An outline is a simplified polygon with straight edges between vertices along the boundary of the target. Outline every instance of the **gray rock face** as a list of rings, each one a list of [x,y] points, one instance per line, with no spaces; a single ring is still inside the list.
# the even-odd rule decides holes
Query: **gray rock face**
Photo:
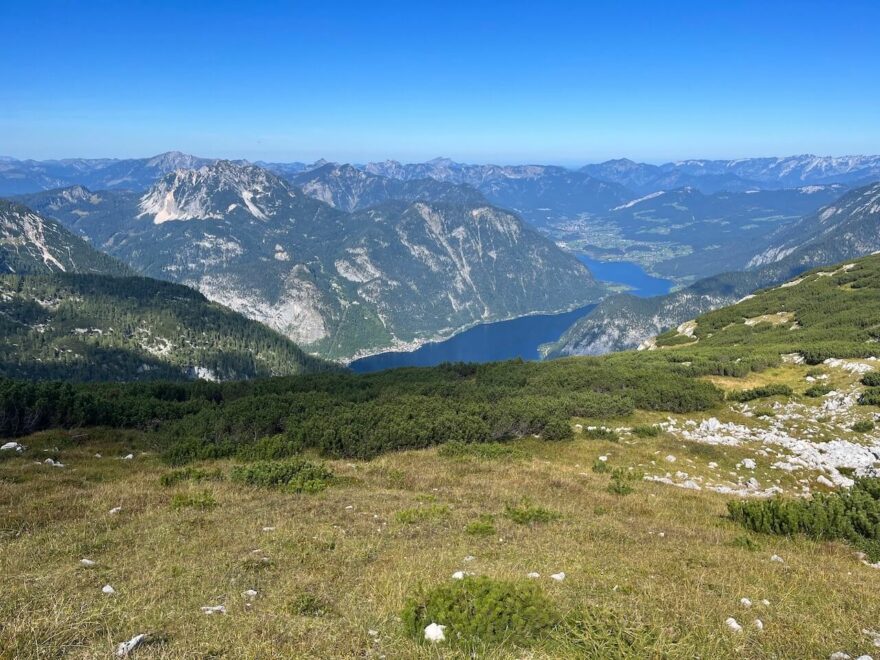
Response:
[[[596,301],[604,291],[576,259],[528,228],[512,213],[495,208],[475,192],[444,188],[429,200],[388,201],[350,214],[312,197],[263,168],[222,161],[198,168],[169,173],[143,194],[102,192],[97,195],[47,193],[27,198],[144,274],[192,285],[210,298],[264,323],[323,356],[345,359],[391,348],[401,348],[449,335],[472,324],[533,313],[561,311]],[[339,206],[358,207],[357,200],[342,201],[332,193],[329,198]]]

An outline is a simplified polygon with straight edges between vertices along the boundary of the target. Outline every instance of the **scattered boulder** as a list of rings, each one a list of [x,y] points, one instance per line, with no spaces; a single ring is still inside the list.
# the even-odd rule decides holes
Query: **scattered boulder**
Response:
[[[102,588],[102,592],[106,595],[112,595],[116,593],[115,589],[110,585],[109,584],[105,584]]]
[[[742,632],[742,626],[732,617],[726,618],[725,624],[731,631],[737,633]]]

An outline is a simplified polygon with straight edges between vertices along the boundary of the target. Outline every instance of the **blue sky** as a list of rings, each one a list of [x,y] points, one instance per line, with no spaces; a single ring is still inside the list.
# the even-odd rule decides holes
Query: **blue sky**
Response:
[[[876,39],[880,2],[665,1],[661,2],[258,2],[138,2],[48,2],[0,2],[0,71],[0,155],[41,158],[84,156],[134,157],[176,149],[205,156],[276,160],[424,160],[441,154],[464,161],[587,163],[619,156],[654,162],[693,157],[726,158],[762,155],[880,153],[880,53]]]

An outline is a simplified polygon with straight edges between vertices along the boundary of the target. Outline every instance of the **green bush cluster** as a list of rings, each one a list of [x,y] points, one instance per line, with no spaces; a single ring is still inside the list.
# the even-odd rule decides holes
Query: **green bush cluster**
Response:
[[[787,499],[777,498],[766,500],[730,501],[728,507],[730,517],[750,530],[763,533],[785,535],[803,534],[818,540],[847,540],[869,554],[874,562],[880,559],[880,478],[857,478],[852,488],[825,494],[815,494],[809,499]]]
[[[805,396],[816,398],[817,397],[821,397],[827,394],[833,390],[829,385],[823,384],[814,384],[808,388],[804,392]]]
[[[866,386],[871,387],[876,387],[880,386],[880,371],[871,371],[863,376],[861,379],[861,383]]]
[[[432,368],[409,368],[364,375],[330,373],[227,383],[105,383],[101,384],[27,383],[0,379],[0,435],[16,436],[42,429],[96,426],[147,429],[172,465],[233,456],[245,460],[279,460],[311,449],[329,457],[369,459],[389,451],[424,448],[451,442],[474,444],[538,435],[550,441],[571,438],[571,417],[603,419],[625,417],[637,409],[683,412],[709,409],[723,398],[715,386],[669,369],[667,364],[642,363],[625,357],[565,359],[548,362],[515,361],[477,365],[447,364]]]
[[[333,481],[334,475],[326,466],[310,462],[301,458],[293,458],[282,461],[263,461],[245,465],[233,467],[230,473],[230,480],[252,486],[272,488],[279,488],[291,493],[315,493],[327,488]]]
[[[740,402],[746,402],[762,398],[780,395],[787,396],[793,393],[792,389],[788,386],[783,384],[771,384],[767,385],[745,390],[733,391],[727,393],[727,399],[731,401]]]
[[[859,404],[864,405],[875,405],[880,406],[880,387],[873,387],[868,389],[860,395]]]
[[[872,431],[875,427],[875,423],[870,420],[861,420],[856,422],[852,426],[852,431],[859,433],[866,433]]]
[[[534,642],[560,624],[561,617],[552,603],[534,583],[504,581],[483,576],[471,577],[438,586],[426,591],[422,590],[408,600],[402,614],[403,625],[413,638],[423,640],[425,627],[432,623],[446,626],[445,635],[448,642],[454,645],[475,646],[508,643],[523,646]]]

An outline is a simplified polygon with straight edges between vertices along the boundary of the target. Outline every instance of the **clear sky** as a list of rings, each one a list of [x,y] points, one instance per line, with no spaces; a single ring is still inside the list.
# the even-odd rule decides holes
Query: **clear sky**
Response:
[[[441,155],[472,162],[549,162],[573,164],[623,157],[654,162],[693,157],[728,158],[762,155],[880,153],[880,1],[794,2],[749,0],[554,2],[314,1],[310,2],[93,0],[62,2],[0,0],[0,155],[19,157],[135,157],[175,149],[199,155],[285,161],[327,159],[357,162],[390,158],[413,162]]]

